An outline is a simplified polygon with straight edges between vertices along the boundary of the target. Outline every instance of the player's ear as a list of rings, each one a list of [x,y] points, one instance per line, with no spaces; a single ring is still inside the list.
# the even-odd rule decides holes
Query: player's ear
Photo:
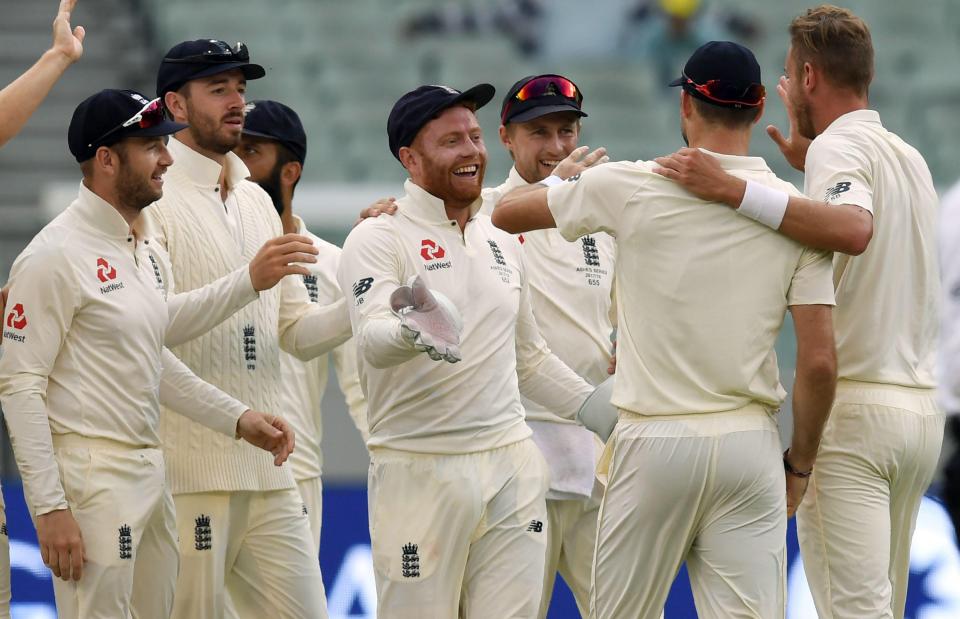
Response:
[[[297,161],[291,161],[284,164],[281,170],[281,175],[280,180],[283,185],[291,187],[300,179],[302,172],[302,165]]]
[[[410,174],[413,175],[415,169],[419,169],[419,159],[415,151],[409,147],[404,146],[400,148],[398,153],[401,164],[405,167]]]
[[[809,62],[804,62],[802,69],[802,80],[803,90],[809,93],[815,89],[819,80],[818,72],[815,66]]]
[[[692,117],[694,108],[691,96],[687,92],[680,88],[680,110],[682,119]]]

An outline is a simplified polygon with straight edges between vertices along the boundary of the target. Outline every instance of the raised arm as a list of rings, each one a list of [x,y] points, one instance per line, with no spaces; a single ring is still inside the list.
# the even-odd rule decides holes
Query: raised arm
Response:
[[[39,106],[68,67],[81,57],[83,50],[82,44],[86,33],[81,25],[71,29],[70,17],[77,0],[61,0],[56,18],[53,23],[53,41],[51,46],[30,69],[0,91],[0,147],[16,135]]]

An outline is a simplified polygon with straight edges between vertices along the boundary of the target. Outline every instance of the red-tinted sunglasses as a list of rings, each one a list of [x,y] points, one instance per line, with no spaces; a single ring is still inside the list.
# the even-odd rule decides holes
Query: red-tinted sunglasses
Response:
[[[748,107],[755,107],[760,105],[765,97],[765,87],[761,84],[751,84],[745,88],[720,80],[710,80],[703,84],[698,84],[684,74],[685,84],[704,96],[711,101],[718,103],[730,105],[740,105]]]
[[[101,143],[108,137],[116,132],[136,124],[142,129],[147,129],[158,125],[165,121],[164,107],[161,98],[156,98],[148,103],[139,111],[129,119],[111,129],[89,144],[87,148],[91,148],[95,144]]]
[[[531,80],[522,86],[512,98],[504,110],[503,119],[507,117],[514,102],[523,102],[528,100],[545,96],[561,96],[575,101],[578,108],[581,104],[583,98],[578,88],[571,80],[558,76],[542,76]]]

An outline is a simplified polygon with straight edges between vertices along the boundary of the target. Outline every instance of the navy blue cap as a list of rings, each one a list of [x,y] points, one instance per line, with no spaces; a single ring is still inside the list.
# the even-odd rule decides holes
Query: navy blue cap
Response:
[[[157,96],[162,97],[168,92],[177,90],[188,81],[221,73],[235,69],[241,70],[248,81],[265,77],[265,69],[260,65],[249,62],[249,52],[242,42],[232,48],[224,41],[213,39],[198,39],[177,44],[167,52],[161,63],[157,78]]]
[[[188,125],[171,121],[165,117],[161,100],[156,100],[155,106],[144,110],[153,102],[140,93],[130,90],[105,89],[89,97],[79,104],[72,115],[68,130],[68,148],[78,162],[83,162],[93,157],[99,147],[112,145],[128,137],[153,137],[169,135],[188,127]]]
[[[492,85],[483,83],[462,92],[447,86],[437,85],[424,85],[403,95],[394,105],[388,117],[387,129],[390,152],[399,160],[399,150],[403,147],[411,144],[421,129],[443,111],[459,103],[472,103],[477,110],[487,104],[496,93]]]
[[[503,100],[501,107],[501,121],[504,125],[510,122],[523,123],[548,114],[563,112],[571,112],[577,114],[580,118],[589,116],[581,109],[582,101],[582,92],[576,86],[576,97],[567,97],[562,94],[554,81],[551,88],[550,78],[555,78],[573,84],[572,80],[557,74],[543,74],[526,76],[511,86]],[[548,84],[543,90],[543,92],[524,101],[515,100],[516,96],[524,86],[533,81],[541,79]]]
[[[247,103],[244,122],[243,134],[277,141],[290,150],[300,163],[304,164],[306,153],[306,135],[300,119],[296,112],[284,104],[270,100],[260,100]]]
[[[698,48],[685,64],[682,75],[668,84],[672,87],[681,86],[689,95],[718,106],[739,108],[759,105],[765,94],[762,86],[760,66],[751,50],[737,43],[726,41],[711,41]],[[703,86],[709,82],[713,82],[711,90],[713,95],[707,94]]]

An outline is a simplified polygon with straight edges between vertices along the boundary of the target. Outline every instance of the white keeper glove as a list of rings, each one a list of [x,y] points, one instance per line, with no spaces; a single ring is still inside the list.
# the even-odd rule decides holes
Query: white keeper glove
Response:
[[[600,437],[602,441],[606,442],[610,436],[618,420],[619,412],[617,408],[611,404],[611,400],[615,376],[611,376],[594,389],[581,406],[577,414],[577,420],[588,429],[592,431]]]
[[[420,276],[416,276],[409,284],[398,288],[391,294],[390,302],[393,313],[400,319],[402,334],[416,349],[427,353],[432,360],[455,363],[461,360],[461,354],[459,348],[462,321],[458,311],[452,302],[439,292],[430,290]]]

